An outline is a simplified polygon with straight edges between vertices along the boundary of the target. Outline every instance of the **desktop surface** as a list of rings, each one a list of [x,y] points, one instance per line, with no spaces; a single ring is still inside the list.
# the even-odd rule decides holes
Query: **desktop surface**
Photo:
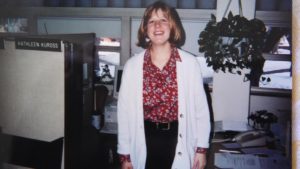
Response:
[[[230,147],[230,144],[238,144],[232,141],[233,137],[229,137],[226,132],[218,132],[215,133],[207,155],[207,164],[206,168],[209,169],[229,168],[233,168],[237,167],[237,164],[240,165],[244,164],[244,166],[239,166],[242,168],[249,168],[271,169],[269,168],[276,169],[289,169],[291,165],[290,162],[289,156],[285,153],[284,149],[276,144],[270,143],[263,146],[241,147],[240,146],[236,147]],[[229,132],[229,134],[235,134],[230,132]]]

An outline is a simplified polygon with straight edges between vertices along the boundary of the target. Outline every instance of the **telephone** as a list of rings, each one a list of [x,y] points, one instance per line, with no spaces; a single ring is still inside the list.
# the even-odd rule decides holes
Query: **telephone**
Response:
[[[241,145],[241,147],[261,146],[263,146],[267,144],[267,142],[270,138],[265,131],[261,130],[250,130],[252,131],[248,131],[237,134],[232,140],[233,141],[235,141]]]

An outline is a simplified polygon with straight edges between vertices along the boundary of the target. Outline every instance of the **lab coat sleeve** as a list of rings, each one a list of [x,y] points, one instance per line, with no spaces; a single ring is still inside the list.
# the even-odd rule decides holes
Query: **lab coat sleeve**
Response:
[[[123,71],[121,84],[118,96],[117,116],[118,126],[118,147],[117,152],[120,154],[130,154],[130,140],[129,121],[129,115],[128,106],[126,106],[131,99],[129,99],[130,95],[129,90],[130,81],[128,75],[130,75],[129,71],[130,67],[128,64],[125,64]]]
[[[196,61],[194,64],[195,71],[192,72],[195,73],[192,77],[195,77],[194,79],[195,89],[195,104],[193,104],[197,107],[195,109],[196,125],[196,146],[199,147],[208,148],[209,146],[209,137],[211,128],[210,119],[210,114],[207,100],[203,82],[200,64]]]

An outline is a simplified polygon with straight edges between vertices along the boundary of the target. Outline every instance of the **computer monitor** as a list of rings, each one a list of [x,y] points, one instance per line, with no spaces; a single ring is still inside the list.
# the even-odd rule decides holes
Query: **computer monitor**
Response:
[[[116,98],[117,100],[118,96],[121,83],[123,70],[123,66],[116,66],[114,80],[114,88],[113,92],[114,98]]]

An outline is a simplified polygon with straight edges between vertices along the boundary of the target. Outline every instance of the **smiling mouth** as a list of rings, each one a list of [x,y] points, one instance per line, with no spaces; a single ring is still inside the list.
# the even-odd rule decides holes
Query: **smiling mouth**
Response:
[[[155,34],[153,35],[163,35],[163,32],[161,31],[157,31],[153,33]]]

